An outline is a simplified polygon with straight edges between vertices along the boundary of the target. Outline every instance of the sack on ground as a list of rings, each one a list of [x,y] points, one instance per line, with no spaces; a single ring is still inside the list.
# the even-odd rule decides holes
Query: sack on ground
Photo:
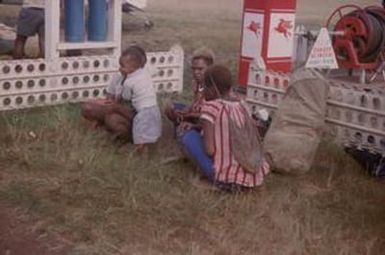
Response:
[[[320,74],[312,70],[300,69],[293,74],[290,85],[283,99],[274,115],[273,120],[264,140],[264,146],[266,157],[272,168],[276,172],[296,174],[305,173],[310,169],[322,135],[326,110],[326,104],[328,92],[328,83]]]

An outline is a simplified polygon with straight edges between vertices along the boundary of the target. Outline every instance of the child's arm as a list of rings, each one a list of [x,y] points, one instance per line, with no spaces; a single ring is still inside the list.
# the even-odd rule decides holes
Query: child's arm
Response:
[[[202,124],[200,122],[196,123],[193,123],[185,121],[186,122],[182,122],[178,125],[177,130],[178,133],[183,133],[187,130],[194,129],[198,131],[198,132],[202,130]]]
[[[122,75],[118,74],[117,74],[113,76],[106,88],[106,93],[107,91],[106,98],[106,99],[111,100],[116,102],[120,102],[121,98],[122,90],[121,82],[123,78],[122,79]]]
[[[112,104],[108,109],[108,113],[116,113],[121,115],[127,119],[132,119],[134,116],[134,111],[129,108],[121,104]]]
[[[191,111],[189,112],[181,113],[180,118],[182,121],[186,120],[188,121],[195,120],[199,119],[200,115],[200,113]]]

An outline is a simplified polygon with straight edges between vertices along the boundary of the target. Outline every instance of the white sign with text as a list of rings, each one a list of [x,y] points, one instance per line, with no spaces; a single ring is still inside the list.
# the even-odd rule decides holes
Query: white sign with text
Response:
[[[333,69],[337,69],[338,65],[335,54],[329,34],[327,28],[322,28],[312,49],[308,59],[305,66],[307,68],[314,68]]]

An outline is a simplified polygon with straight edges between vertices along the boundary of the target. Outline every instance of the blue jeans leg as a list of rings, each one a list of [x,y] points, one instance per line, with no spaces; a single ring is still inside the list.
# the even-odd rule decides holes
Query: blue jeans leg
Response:
[[[207,154],[204,147],[203,138],[199,132],[193,129],[189,129],[178,137],[178,141],[181,145],[184,150],[188,155],[189,158],[195,162],[203,173],[209,180],[209,181],[214,183],[215,177],[215,172],[213,159]]]
[[[178,102],[174,102],[173,105],[173,109],[176,110],[182,110],[188,107],[187,106],[187,105],[183,103]]]

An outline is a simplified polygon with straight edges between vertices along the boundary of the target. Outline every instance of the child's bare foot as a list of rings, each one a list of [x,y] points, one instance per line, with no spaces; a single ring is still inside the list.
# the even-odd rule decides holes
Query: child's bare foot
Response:
[[[90,126],[92,130],[95,130],[99,128],[100,127],[100,123],[97,121],[92,121]]]
[[[141,157],[142,158],[147,158],[149,157],[149,153],[148,146],[147,144],[138,144],[137,146],[136,144],[134,150],[129,153],[130,157],[137,156]]]
[[[189,178],[189,182],[193,185],[192,186],[201,190],[212,191],[221,191],[216,186],[211,183],[206,179],[201,178],[199,175],[195,174],[193,176]]]

